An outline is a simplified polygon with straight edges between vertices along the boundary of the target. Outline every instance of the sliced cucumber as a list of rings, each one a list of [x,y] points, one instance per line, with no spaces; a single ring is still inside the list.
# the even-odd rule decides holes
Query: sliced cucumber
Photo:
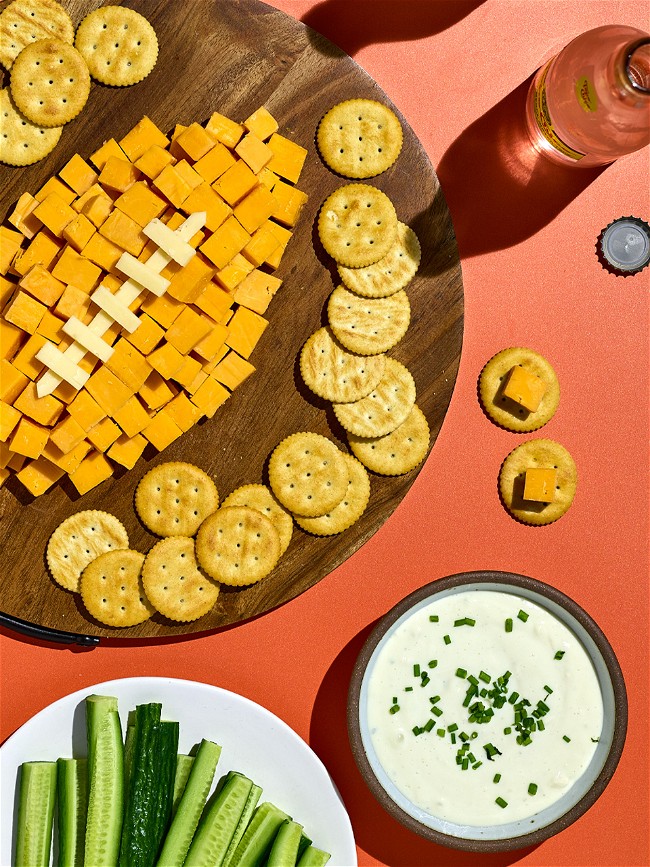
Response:
[[[88,743],[88,777],[89,793],[85,840],[85,864],[89,867],[114,867],[118,859],[121,835],[124,789],[123,745],[117,698],[107,696],[91,695],[86,698],[86,712]]]
[[[194,761],[194,757],[183,754],[178,754],[176,762],[176,766],[172,805],[172,817],[175,814],[186,785]]]
[[[87,780],[87,763],[85,759],[75,759],[59,758],[57,762],[58,828],[58,867],[82,867],[84,860],[84,852],[88,789]]]
[[[325,867],[331,856],[330,854],[311,845],[309,845],[297,863],[297,867]]]
[[[237,827],[226,852],[221,867],[229,867],[235,852],[244,833],[249,824],[262,793],[262,788],[253,783],[245,808],[242,813]]]
[[[297,859],[295,860],[299,861],[301,856],[308,847],[312,844],[312,840],[306,835],[303,828],[298,848]]]
[[[20,793],[15,863],[16,867],[49,867],[54,808],[56,796],[57,778],[57,766],[55,762],[26,762],[21,765],[20,774]]]
[[[221,751],[221,746],[204,739],[201,743],[193,764],[186,786],[166,837],[157,864],[161,867],[182,867],[187,854],[212,785],[217,764]]]
[[[281,825],[290,818],[287,815],[269,802],[263,802],[256,810],[248,826],[245,831],[230,863],[230,867],[255,867],[262,864],[269,853],[276,835]]]
[[[163,840],[169,828],[171,821],[175,779],[177,763],[177,755],[179,736],[179,723],[175,721],[161,721],[158,742],[158,772],[159,780],[158,791],[155,805],[154,830],[155,853],[156,857],[160,851]]]
[[[297,860],[299,847],[302,835],[302,826],[292,821],[288,821],[281,826],[277,833],[271,849],[267,863],[267,867],[295,867]]]
[[[229,773],[225,779],[208,810],[204,813],[189,850],[184,867],[220,867],[233,837],[238,828],[241,817],[249,801],[253,785],[251,780],[238,773]]]

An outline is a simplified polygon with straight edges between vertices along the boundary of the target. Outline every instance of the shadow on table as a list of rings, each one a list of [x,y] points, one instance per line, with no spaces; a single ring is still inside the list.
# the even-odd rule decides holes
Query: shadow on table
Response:
[[[353,638],[338,655],[327,672],[319,688],[312,715],[310,730],[310,745],[324,763],[338,788],[350,817],[358,845],[371,856],[392,867],[434,867],[465,867],[470,863],[476,867],[505,867],[520,860],[535,847],[509,852],[479,855],[445,848],[428,841],[407,830],[382,809],[367,787],[355,763],[348,740],[347,725],[347,692],[354,665],[364,643],[376,623],[372,623]]]
[[[606,167],[585,168],[556,165],[537,153],[530,144],[525,127],[525,102],[531,79],[528,79],[466,129],[447,150],[436,170],[451,213],[460,253],[463,258],[511,247],[531,237],[551,222],[562,210],[594,181]]]
[[[414,40],[439,33],[457,23],[481,5],[486,0],[324,0],[308,11],[302,19],[303,23],[325,36],[351,56],[367,45],[377,43]],[[316,46],[321,51],[325,51],[325,47],[319,41]]]

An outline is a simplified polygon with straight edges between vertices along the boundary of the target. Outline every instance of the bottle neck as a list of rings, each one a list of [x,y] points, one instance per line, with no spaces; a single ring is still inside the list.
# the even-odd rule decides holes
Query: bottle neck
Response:
[[[624,46],[614,59],[614,80],[622,98],[629,104],[638,106],[645,105],[650,108],[650,38],[646,37],[634,41]]]

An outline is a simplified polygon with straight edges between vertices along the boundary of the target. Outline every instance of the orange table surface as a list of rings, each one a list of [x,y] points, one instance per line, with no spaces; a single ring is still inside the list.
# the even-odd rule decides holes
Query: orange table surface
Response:
[[[462,362],[451,406],[435,447],[408,495],[387,523],[361,550],[309,592],[269,614],[208,637],[157,644],[105,645],[88,652],[25,640],[7,632],[1,635],[2,697],[1,734],[3,739],[49,702],[86,685],[118,677],[159,675],[199,680],[231,689],[271,709],[306,739],[328,767],[348,808],[358,844],[360,865],[422,865],[648,865],[648,493],[648,306],[650,269],[624,280],[604,272],[593,253],[599,231],[615,217],[632,214],[649,220],[648,148],[597,172],[576,169],[550,184],[516,166],[509,134],[528,76],[546,59],[583,30],[610,22],[648,28],[648,2],[627,0],[272,0],[272,5],[314,26],[347,51],[379,82],[417,133],[439,174],[455,224],[462,258],[466,314]],[[628,685],[630,722],[624,755],[611,783],[597,803],[574,825],[537,848],[480,857],[437,847],[409,833],[382,811],[366,788],[354,764],[346,736],[346,690],[354,660],[373,623],[407,593],[440,576],[475,569],[506,570],[533,576],[571,595],[601,626],[616,651]],[[545,528],[529,528],[511,520],[498,499],[496,480],[502,459],[523,438],[495,427],[484,415],[476,399],[476,378],[488,357],[510,345],[530,346],[549,358],[558,374],[563,393],[558,412],[541,434],[562,442],[575,456],[580,478],[574,505],[563,519]]]

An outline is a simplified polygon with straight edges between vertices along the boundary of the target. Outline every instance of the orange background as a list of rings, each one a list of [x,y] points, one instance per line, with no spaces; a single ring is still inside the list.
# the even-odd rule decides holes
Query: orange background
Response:
[[[648,844],[648,332],[649,269],[627,280],[606,274],[593,255],[599,230],[617,216],[633,214],[649,220],[648,148],[601,171],[522,169],[512,145],[526,80],[540,64],[581,31],[611,22],[648,28],[646,1],[619,0],[271,0],[273,5],[311,24],[351,54],[380,83],[413,127],[437,168],[453,217],[463,261],[466,321],[462,362],[451,406],[434,450],[407,497],[379,533],[354,556],[309,592],[272,613],[209,637],[149,646],[133,643],[83,651],[23,640],[7,632],[1,636],[3,739],[47,703],[84,686],[116,677],[155,675],[195,679],[231,689],[261,703],[289,723],[323,759],[338,786],[352,818],[361,865],[592,865],[627,867],[650,864]],[[347,743],[345,717],[346,691],[352,666],[371,625],[404,595],[438,576],[474,569],[499,569],[531,575],[568,593],[598,621],[616,651],[628,685],[631,721],[624,755],[611,784],[595,806],[573,826],[536,848],[482,858],[436,847],[403,830],[375,803],[357,772]],[[501,507],[495,482],[502,459],[522,438],[491,425],[478,406],[475,381],[482,366],[497,350],[510,345],[531,346],[554,364],[562,389],[560,408],[543,433],[570,448],[579,469],[579,487],[571,511],[557,523],[542,529],[515,523]]]

